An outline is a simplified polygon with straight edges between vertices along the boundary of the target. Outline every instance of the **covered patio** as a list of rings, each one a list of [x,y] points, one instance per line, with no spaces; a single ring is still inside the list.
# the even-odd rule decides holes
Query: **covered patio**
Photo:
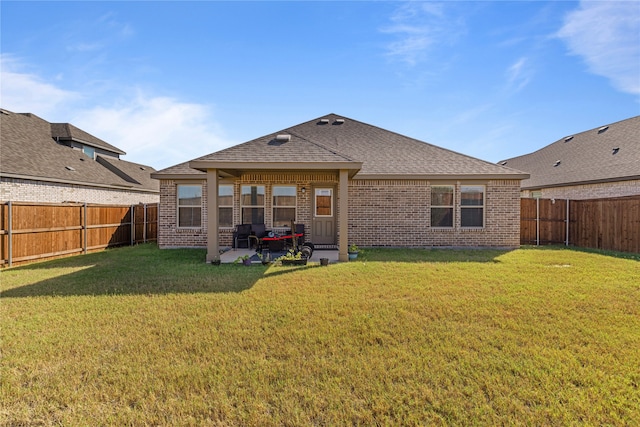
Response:
[[[211,263],[219,259],[223,262],[220,252],[220,241],[219,204],[219,185],[223,180],[236,179],[247,174],[264,172],[279,173],[290,176],[299,173],[309,173],[314,171],[333,174],[336,176],[335,207],[331,209],[335,217],[335,228],[337,251],[325,251],[335,257],[337,261],[348,261],[348,255],[349,237],[348,232],[349,180],[360,170],[362,163],[348,160],[344,161],[314,162],[248,162],[209,160],[201,159],[190,162],[189,167],[206,172],[207,239],[207,262]],[[234,250],[222,255],[233,257],[232,263],[240,254],[234,255]],[[312,206],[300,206],[301,210],[311,211]],[[320,255],[314,252],[312,259],[319,261]]]

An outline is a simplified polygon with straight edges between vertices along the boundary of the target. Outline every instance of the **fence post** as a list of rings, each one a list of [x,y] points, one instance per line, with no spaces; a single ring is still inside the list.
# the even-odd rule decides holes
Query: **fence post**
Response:
[[[147,239],[147,206],[146,202],[143,206],[144,211],[143,212],[143,243],[146,243]]]
[[[134,246],[135,244],[135,205],[131,205],[130,209],[131,221],[131,242],[130,246]]]
[[[12,202],[8,200],[8,213],[7,217],[8,225],[8,266],[11,267],[12,265]]]
[[[540,224],[540,198],[536,198],[536,246],[539,246],[539,242],[540,242],[539,238]]]
[[[570,210],[569,205],[570,201],[567,197],[566,202],[566,231],[565,236],[566,234],[565,246],[569,246],[569,242],[570,218]]]
[[[87,202],[83,202],[83,219],[82,223],[83,231],[83,254],[87,254],[88,243],[87,242],[88,234],[87,213]]]

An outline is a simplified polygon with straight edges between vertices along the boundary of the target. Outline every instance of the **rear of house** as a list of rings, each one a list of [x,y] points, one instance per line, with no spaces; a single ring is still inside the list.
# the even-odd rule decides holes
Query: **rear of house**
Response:
[[[338,248],[340,259],[347,260],[347,246],[353,243],[363,246],[416,247],[448,246],[463,247],[515,247],[519,246],[520,214],[520,181],[529,176],[521,172],[460,154],[336,114],[324,116],[206,156],[159,171],[151,176],[160,180],[160,198],[158,242],[161,248],[184,247],[208,247],[207,261],[216,260],[221,247],[231,246],[234,229],[239,224],[264,224],[274,231],[283,230],[293,221],[304,225],[306,239],[317,245],[330,245]]]

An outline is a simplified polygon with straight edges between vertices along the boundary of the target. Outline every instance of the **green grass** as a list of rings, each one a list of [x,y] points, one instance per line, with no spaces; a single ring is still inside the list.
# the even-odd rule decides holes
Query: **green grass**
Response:
[[[149,244],[10,269],[0,273],[2,294],[1,309],[0,425],[250,425],[639,425],[640,416],[640,261],[606,254],[554,248],[505,251],[394,250],[368,249],[354,262],[318,267],[213,266],[204,264],[204,250],[159,250]]]

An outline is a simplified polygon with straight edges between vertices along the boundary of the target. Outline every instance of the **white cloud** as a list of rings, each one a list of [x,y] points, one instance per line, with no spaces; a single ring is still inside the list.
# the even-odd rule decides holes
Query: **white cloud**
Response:
[[[74,103],[81,98],[79,94],[59,88],[45,81],[35,74],[24,72],[25,66],[17,59],[9,55],[4,54],[0,56],[0,106],[8,110],[16,112],[31,112],[44,117],[56,114],[61,107]]]
[[[134,97],[118,105],[100,106],[76,114],[73,118],[73,123],[84,130],[124,150],[127,154],[123,159],[149,165],[157,169],[163,168],[213,152],[231,145],[221,136],[222,132],[213,118],[210,108],[204,105],[184,102],[166,97],[150,97],[138,92]]]
[[[508,87],[514,91],[517,92],[527,86],[531,80],[532,76],[532,71],[529,65],[529,60],[524,57],[520,58],[508,68],[506,73],[507,77]]]
[[[412,66],[426,59],[426,54],[432,46],[443,41],[448,40],[458,32],[457,28],[446,18],[442,3],[418,2],[409,2],[398,8],[390,18],[391,24],[381,29],[382,33],[390,34],[396,37],[395,41],[389,43],[386,47],[388,56]]]
[[[118,102],[100,100],[95,93],[82,95],[59,87],[34,74],[22,72],[26,67],[13,57],[1,55],[1,65],[0,107],[15,112],[31,112],[50,122],[67,122],[125,151],[127,155],[122,159],[152,166],[157,169],[168,167],[230,146],[231,142],[225,141],[220,127],[214,119],[210,106],[186,102],[173,98],[145,94],[129,87],[121,89]],[[88,102],[94,103],[87,107]]]
[[[568,46],[570,52],[583,58],[592,73],[608,78],[617,89],[623,92],[634,94],[640,94],[640,7],[637,1],[618,1],[586,2],[582,1],[578,9],[570,13],[565,17],[564,24],[557,34]]]

